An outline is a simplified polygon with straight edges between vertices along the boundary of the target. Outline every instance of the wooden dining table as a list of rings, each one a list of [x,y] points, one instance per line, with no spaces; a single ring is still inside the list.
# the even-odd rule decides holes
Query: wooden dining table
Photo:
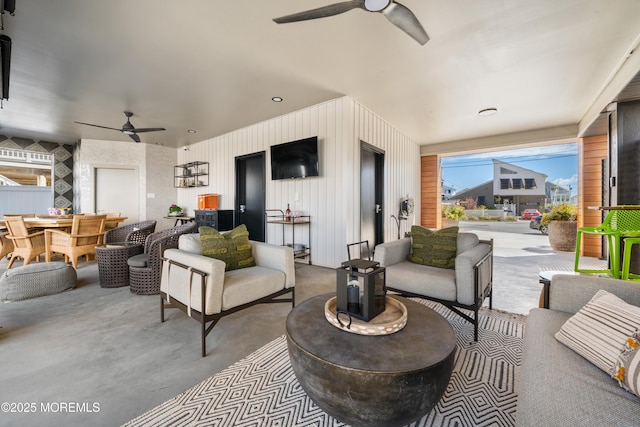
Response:
[[[71,228],[73,221],[72,217],[68,216],[52,217],[48,216],[46,217],[27,217],[23,218],[26,226],[33,228]],[[129,218],[127,217],[107,217],[104,224],[110,224],[116,226]],[[5,226],[4,221],[0,219],[0,226]]]
[[[621,205],[617,206],[588,206],[588,209],[595,210],[640,210],[640,205]]]

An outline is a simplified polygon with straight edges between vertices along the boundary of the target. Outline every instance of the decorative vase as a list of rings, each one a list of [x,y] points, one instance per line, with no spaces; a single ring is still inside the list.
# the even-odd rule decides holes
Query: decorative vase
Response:
[[[575,221],[551,221],[548,226],[548,234],[550,246],[554,251],[569,252],[574,252],[576,248],[577,222]]]

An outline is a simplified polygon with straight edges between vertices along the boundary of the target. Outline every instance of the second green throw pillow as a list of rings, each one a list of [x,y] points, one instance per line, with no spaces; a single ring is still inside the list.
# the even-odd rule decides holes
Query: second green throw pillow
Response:
[[[458,227],[450,227],[438,230],[434,232],[424,227],[415,225],[411,228],[412,251],[408,256],[408,261],[415,263],[436,267],[450,269],[454,269],[457,250]]]

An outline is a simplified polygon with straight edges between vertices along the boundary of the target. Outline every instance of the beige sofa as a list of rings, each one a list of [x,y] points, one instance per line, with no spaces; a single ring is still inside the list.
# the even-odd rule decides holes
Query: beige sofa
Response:
[[[180,237],[177,249],[167,249],[164,253],[160,288],[161,298],[161,321],[164,321],[164,309],[169,308],[178,308],[201,323],[202,341],[202,356],[206,356],[206,337],[220,319],[227,315],[259,303],[290,303],[294,306],[295,273],[293,251],[290,247],[273,245],[251,240],[252,252],[256,266],[225,272],[225,262],[202,255],[202,250],[199,234],[185,234]],[[290,293],[290,297],[282,296]]]
[[[549,309],[537,308],[531,310],[527,318],[524,331],[523,360],[520,372],[516,421],[517,427],[560,426],[640,426],[640,398],[621,388],[616,380],[571,349],[558,341],[555,336],[565,322],[578,311],[601,289],[614,294],[629,304],[640,306],[639,283],[583,275],[577,276],[560,274],[554,276],[551,283],[549,297]]]

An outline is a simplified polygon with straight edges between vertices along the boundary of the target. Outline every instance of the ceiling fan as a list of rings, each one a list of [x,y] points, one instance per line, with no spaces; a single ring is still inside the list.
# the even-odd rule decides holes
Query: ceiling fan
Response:
[[[272,20],[279,24],[322,18],[341,14],[357,8],[370,12],[377,12],[381,13],[392,23],[397,27],[406,33],[422,45],[429,41],[429,37],[417,18],[408,8],[393,0],[353,0],[334,4],[277,18]]]
[[[79,122],[75,122],[75,123],[101,128],[119,131],[129,136],[133,140],[137,143],[142,142],[137,134],[140,133],[160,131],[167,130],[164,128],[136,128],[131,124],[130,119],[134,114],[128,111],[125,111],[124,114],[127,118],[127,122],[123,125],[121,129],[104,126],[94,124]]]

